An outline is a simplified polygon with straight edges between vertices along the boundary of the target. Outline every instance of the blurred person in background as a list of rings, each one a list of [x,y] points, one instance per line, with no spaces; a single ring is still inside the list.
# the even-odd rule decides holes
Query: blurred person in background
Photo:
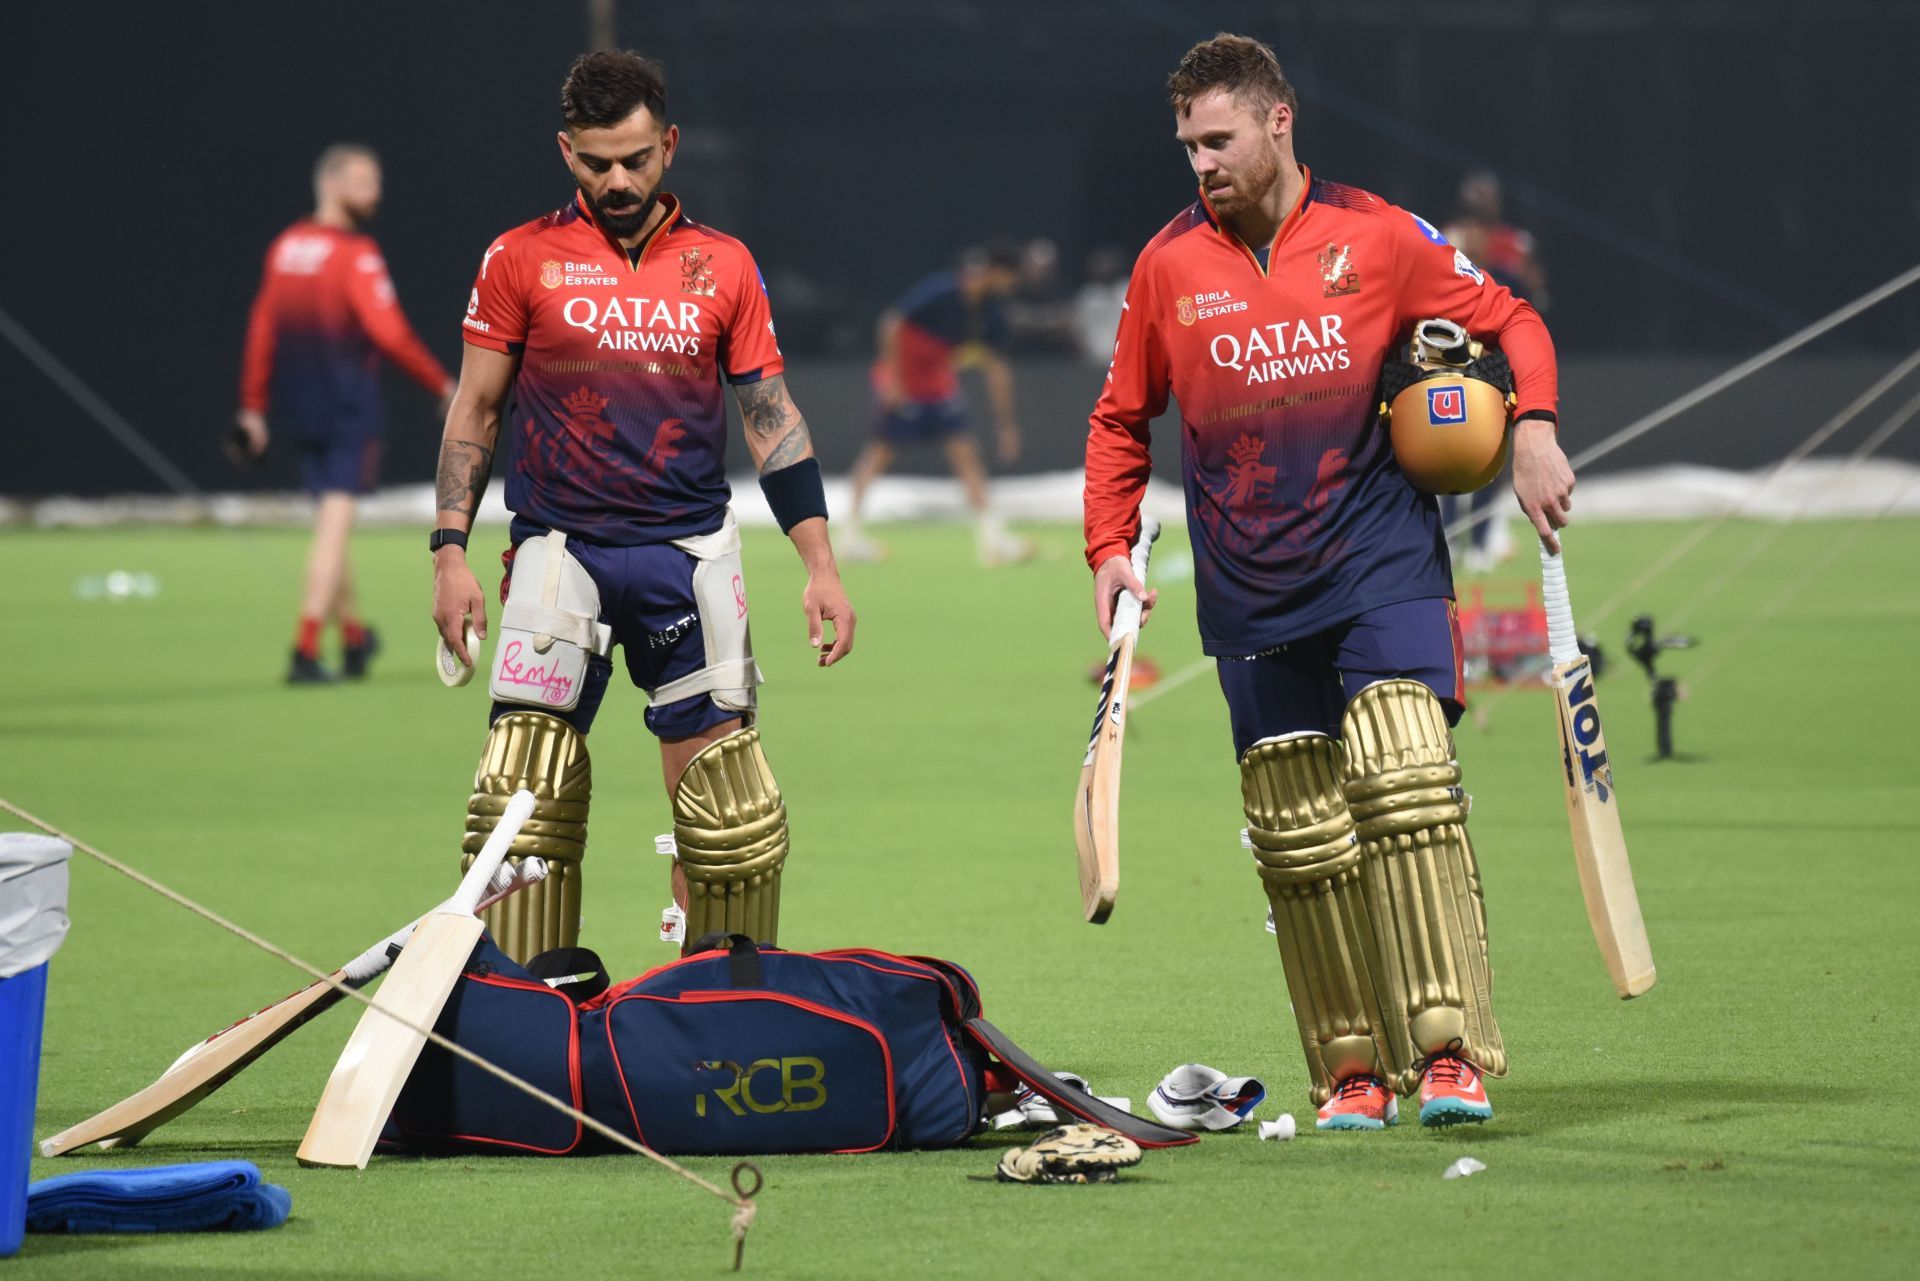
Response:
[[[1497,282],[1544,314],[1546,310],[1546,274],[1538,261],[1532,233],[1502,221],[1502,188],[1496,175],[1483,171],[1468,175],[1460,185],[1455,215],[1443,230],[1448,240]],[[1445,497],[1441,504],[1443,521],[1448,527],[1469,511],[1477,519],[1468,532],[1468,543],[1457,557],[1469,573],[1485,574],[1515,554],[1509,525],[1494,512],[1504,486],[1494,482],[1470,495]]]
[[[860,522],[865,495],[872,482],[887,471],[902,446],[938,443],[961,484],[978,525],[977,554],[988,567],[1031,558],[1032,544],[1009,533],[990,503],[986,467],[971,431],[957,374],[965,367],[981,370],[995,422],[995,456],[1003,464],[1018,459],[1022,438],[1015,415],[1013,377],[1006,355],[1010,336],[1005,302],[1022,285],[1022,249],[1010,242],[997,241],[966,256],[959,270],[936,272],[913,287],[882,315],[877,332],[878,357],[871,372],[877,410],[873,435],[854,465],[848,531],[840,544],[843,558],[868,561],[884,560],[885,548],[865,536]]]
[[[1111,359],[1128,283],[1128,263],[1124,251],[1112,246],[1103,246],[1089,254],[1086,280],[1076,294],[1073,305],[1073,322],[1077,349],[1084,359],[1105,368]]]
[[[336,675],[319,661],[322,630],[330,620],[340,627],[343,675],[362,678],[378,646],[377,635],[358,617],[348,545],[358,496],[371,492],[376,483],[385,422],[377,372],[383,354],[446,406],[455,382],[415,334],[401,310],[381,252],[366,231],[382,199],[382,173],[376,153],[363,145],[343,143],[327,147],[314,166],[315,211],[280,234],[266,253],[262,283],[252,306],[245,344],[239,408],[229,450],[242,465],[258,460],[269,446],[269,422],[298,449],[302,483],[318,502],[288,683],[332,682]]]

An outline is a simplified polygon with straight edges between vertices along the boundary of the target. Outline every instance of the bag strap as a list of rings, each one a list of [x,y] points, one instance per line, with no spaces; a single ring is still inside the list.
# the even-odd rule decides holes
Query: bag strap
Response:
[[[977,1016],[961,1024],[970,1037],[1013,1072],[1022,1082],[1054,1106],[1083,1120],[1119,1132],[1144,1147],[1154,1148],[1178,1146],[1197,1142],[1199,1137],[1117,1109],[1092,1095],[1067,1086],[990,1022]]]

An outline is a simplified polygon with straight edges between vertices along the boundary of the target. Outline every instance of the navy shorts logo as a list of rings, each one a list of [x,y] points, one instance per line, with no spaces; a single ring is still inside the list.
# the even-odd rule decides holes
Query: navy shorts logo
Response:
[[[1435,426],[1464,424],[1467,420],[1466,407],[1463,388],[1457,385],[1427,388],[1430,423]]]

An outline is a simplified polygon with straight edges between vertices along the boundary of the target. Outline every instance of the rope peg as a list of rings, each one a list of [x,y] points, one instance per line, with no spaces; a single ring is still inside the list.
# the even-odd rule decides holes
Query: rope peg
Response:
[[[731,1221],[731,1230],[734,1242],[733,1272],[742,1271],[746,1235],[754,1220],[757,1208],[752,1200],[763,1187],[763,1175],[758,1166],[749,1161],[740,1161],[731,1170],[731,1182],[737,1197],[736,1209]],[[746,1186],[750,1175],[751,1186]]]

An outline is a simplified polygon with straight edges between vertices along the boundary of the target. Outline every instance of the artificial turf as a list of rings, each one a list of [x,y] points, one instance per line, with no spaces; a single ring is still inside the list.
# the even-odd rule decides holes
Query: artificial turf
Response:
[[[1913,1275],[1920,1165],[1920,1093],[1912,1069],[1920,891],[1911,667],[1920,599],[1899,584],[1920,554],[1920,522],[1881,522],[1759,629],[1746,630],[1849,526],[1798,524],[1722,590],[1708,590],[1771,526],[1729,523],[1597,628],[1617,657],[1629,612],[1689,613],[1702,648],[1666,659],[1674,674],[1717,663],[1678,711],[1679,761],[1656,763],[1645,679],[1621,660],[1599,685],[1626,826],[1661,981],[1639,1001],[1615,1000],[1589,933],[1569,853],[1551,711],[1539,690],[1511,692],[1458,732],[1491,917],[1498,1008],[1512,1065],[1490,1126],[1318,1136],[1257,878],[1237,846],[1238,790],[1221,699],[1209,675],[1136,705],[1127,746],[1122,895],[1109,925],[1081,923],[1068,818],[1100,654],[1073,529],[1039,527],[1040,561],[986,573],[972,565],[970,532],[952,525],[882,529],[893,560],[846,571],[860,620],[855,656],[831,672],[809,666],[796,560],[770,531],[746,537],[768,750],[793,814],[781,942],[791,947],[869,946],[947,956],[973,969],[992,1018],[1041,1057],[1139,1105],[1164,1071],[1193,1060],[1269,1082],[1261,1119],[1291,1110],[1303,1127],[1290,1145],[1236,1132],[1149,1157],[1118,1186],[1030,1188],[984,1183],[1005,1135],[946,1152],[763,1158],[767,1182],[745,1264],[758,1277],[1465,1275],[1508,1277]],[[329,968],[446,893],[485,709],[482,682],[449,693],[430,674],[429,567],[416,530],[367,532],[358,543],[361,596],[387,647],[365,683],[293,690],[280,685],[304,552],[300,530],[8,531],[9,609],[0,615],[0,794]],[[366,1172],[301,1170],[292,1154],[353,1015],[337,1009],[132,1152],[32,1161],[32,1175],[217,1158],[248,1158],[295,1197],[284,1229],[239,1236],[29,1238],[8,1277],[595,1277],[720,1275],[730,1263],[726,1207],[635,1157],[376,1159]],[[70,936],[53,963],[36,1136],[59,1130],[145,1084],[187,1044],[305,981],[292,970],[81,856],[74,858]],[[620,977],[667,958],[653,937],[666,879],[650,838],[670,823],[639,692],[617,687],[594,732],[595,791],[583,937]],[[1689,528],[1649,522],[1577,527],[1567,548],[1576,612],[1595,609]],[[1142,647],[1172,677],[1199,655],[1178,529],[1159,548],[1165,596]],[[157,597],[91,600],[81,581],[118,569],[155,575]],[[1488,1166],[1466,1181],[1440,1177],[1463,1154]],[[691,1158],[690,1167],[723,1179],[729,1160]]]

